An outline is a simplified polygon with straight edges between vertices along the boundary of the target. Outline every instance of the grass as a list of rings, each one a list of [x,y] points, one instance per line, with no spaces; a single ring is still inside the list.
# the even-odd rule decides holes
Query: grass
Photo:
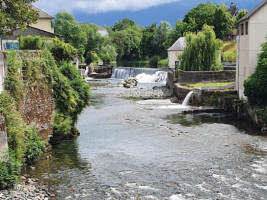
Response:
[[[237,50],[237,43],[235,42],[224,42],[222,48],[222,57],[223,61],[230,62],[236,62]]]
[[[201,88],[203,86],[223,86],[228,85],[234,82],[219,82],[217,83],[205,83],[191,84],[186,85],[185,87],[190,88]]]
[[[168,58],[165,58],[167,59],[160,60],[158,64],[160,67],[167,67],[168,65]]]

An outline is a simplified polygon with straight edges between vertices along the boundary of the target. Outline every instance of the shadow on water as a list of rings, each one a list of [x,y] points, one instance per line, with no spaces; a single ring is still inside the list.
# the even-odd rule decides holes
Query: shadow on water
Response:
[[[255,128],[252,124],[247,121],[243,120],[237,120],[233,114],[229,113],[194,113],[186,114],[178,113],[180,114],[167,115],[165,119],[171,124],[180,124],[180,125],[188,127],[193,126],[198,126],[204,124],[212,124],[216,123],[223,124],[227,124],[235,126],[239,131],[245,132],[250,135],[264,135],[263,133],[256,129]]]
[[[60,169],[74,169],[81,170],[88,169],[89,164],[79,156],[77,142],[76,138],[72,140],[68,140],[63,142],[59,145],[53,147],[52,151],[48,153],[45,153],[39,160],[35,162],[35,167],[37,168],[33,171],[29,169],[27,169],[26,173],[27,173],[32,177],[38,178],[48,185],[57,183],[57,180],[49,179],[44,178],[44,175],[52,174],[56,173]],[[47,157],[51,157],[49,158],[47,160]]]

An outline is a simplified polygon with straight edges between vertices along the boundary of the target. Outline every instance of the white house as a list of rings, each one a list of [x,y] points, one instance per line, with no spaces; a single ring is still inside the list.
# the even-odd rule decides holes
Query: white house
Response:
[[[108,30],[103,27],[100,27],[99,25],[98,29],[98,33],[102,35],[100,36],[109,36],[109,34]]]
[[[239,21],[240,23],[239,27],[238,46],[237,68],[236,75],[236,85],[240,98],[244,97],[244,81],[254,73],[257,65],[257,60],[258,60],[257,56],[261,50],[261,44],[267,40],[265,38],[267,34],[267,0],[264,0],[259,4]]]
[[[179,61],[178,56],[182,54],[186,46],[186,41],[185,37],[180,37],[168,50],[168,64],[169,68],[170,68],[174,69],[177,64],[175,64]]]

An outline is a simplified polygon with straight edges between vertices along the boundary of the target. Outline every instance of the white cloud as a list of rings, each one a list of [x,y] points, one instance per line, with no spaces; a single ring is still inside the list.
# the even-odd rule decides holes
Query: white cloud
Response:
[[[69,12],[71,12],[74,10],[80,10],[87,13],[100,13],[112,11],[124,11],[128,10],[131,11],[135,11],[144,9],[155,6],[171,3],[180,1],[182,0],[51,0],[39,0],[35,5],[40,8],[52,14],[56,14],[59,10],[63,10],[63,9]]]

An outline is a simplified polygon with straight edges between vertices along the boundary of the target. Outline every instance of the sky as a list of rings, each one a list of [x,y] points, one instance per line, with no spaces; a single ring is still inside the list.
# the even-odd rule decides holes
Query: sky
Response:
[[[115,22],[120,21],[124,18],[129,18],[134,20],[139,25],[145,27],[155,23],[159,24],[162,21],[168,21],[173,27],[176,21],[183,19],[185,14],[194,7],[201,3],[205,3],[210,1],[213,2],[212,0],[52,0],[40,0],[34,5],[55,16],[58,11],[65,10],[70,13],[80,22],[85,22],[94,23],[101,26],[106,25],[113,26]],[[213,0],[215,2],[229,6],[233,2],[240,9],[252,10],[262,0]]]

